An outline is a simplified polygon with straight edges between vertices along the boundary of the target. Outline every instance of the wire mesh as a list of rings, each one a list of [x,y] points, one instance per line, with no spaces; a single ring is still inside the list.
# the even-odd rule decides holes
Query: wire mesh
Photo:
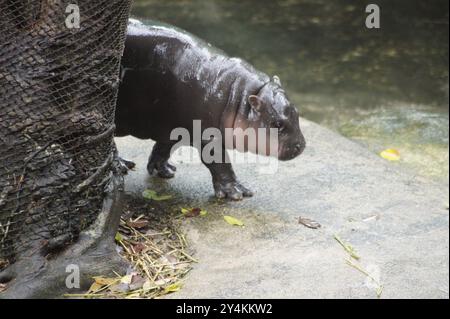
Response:
[[[78,235],[95,221],[101,209],[107,186],[112,176],[116,160],[113,137],[114,129],[114,113],[119,81],[119,70],[131,0],[0,0],[0,270],[29,254],[36,252],[47,254],[76,240]],[[72,11],[66,11],[69,5],[77,5],[81,16],[79,28],[65,24]]]

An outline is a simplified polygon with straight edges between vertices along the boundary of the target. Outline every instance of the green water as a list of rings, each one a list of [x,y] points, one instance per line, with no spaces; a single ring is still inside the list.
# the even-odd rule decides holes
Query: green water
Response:
[[[448,182],[449,161],[448,56],[448,1],[382,0],[366,2],[379,4],[381,8],[381,30],[370,30],[365,27],[365,1],[358,0],[142,0],[135,0],[132,14],[136,17],[160,20],[181,27],[203,38],[232,55],[244,58],[266,73],[280,76],[293,102],[297,104],[303,116],[330,128],[366,146],[375,153],[387,148],[394,148],[400,151],[403,160],[398,165],[402,165],[421,175]]]

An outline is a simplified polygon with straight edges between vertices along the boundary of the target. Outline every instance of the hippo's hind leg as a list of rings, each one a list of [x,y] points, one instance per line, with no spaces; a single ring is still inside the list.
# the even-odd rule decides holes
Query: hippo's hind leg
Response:
[[[150,156],[148,164],[147,169],[151,176],[155,171],[159,177],[167,179],[173,178],[175,174],[176,167],[172,165],[168,162],[171,155],[171,151],[174,145],[174,142],[157,142],[154,147]]]
[[[253,197],[253,192],[244,186],[238,181],[228,157],[226,149],[222,149],[223,159],[221,163],[208,163],[202,158],[203,164],[209,169],[212,176],[214,191],[215,189],[215,196],[220,199],[224,199],[227,198],[235,201],[239,201],[246,197]]]

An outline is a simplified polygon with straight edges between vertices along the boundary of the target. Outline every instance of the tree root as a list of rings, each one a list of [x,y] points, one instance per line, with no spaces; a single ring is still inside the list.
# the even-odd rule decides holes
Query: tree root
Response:
[[[76,242],[54,256],[49,255],[45,256],[35,253],[21,258],[12,265],[0,272],[0,283],[7,283],[7,290],[0,294],[0,299],[13,299],[62,298],[64,294],[75,294],[87,290],[93,281],[92,276],[112,276],[114,272],[121,274],[125,273],[128,265],[115,250],[114,238],[119,224],[122,211],[123,183],[123,177],[113,176],[108,194],[104,202],[103,208],[96,221],[91,227],[81,233]]]

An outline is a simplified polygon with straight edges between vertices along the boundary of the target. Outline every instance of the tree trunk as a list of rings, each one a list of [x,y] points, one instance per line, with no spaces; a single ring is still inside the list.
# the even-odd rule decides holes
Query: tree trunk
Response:
[[[113,139],[114,127],[114,112],[119,80],[119,70],[131,0],[0,0],[0,283],[7,283],[7,289],[0,297],[57,297],[63,292],[74,293],[66,285],[67,269],[73,266],[80,268],[81,282],[87,284],[91,276],[122,269],[124,265],[114,249],[114,238],[120,218],[120,198],[123,187],[123,180]],[[79,29],[73,22],[77,12],[68,9],[68,4],[77,4],[80,15]]]

